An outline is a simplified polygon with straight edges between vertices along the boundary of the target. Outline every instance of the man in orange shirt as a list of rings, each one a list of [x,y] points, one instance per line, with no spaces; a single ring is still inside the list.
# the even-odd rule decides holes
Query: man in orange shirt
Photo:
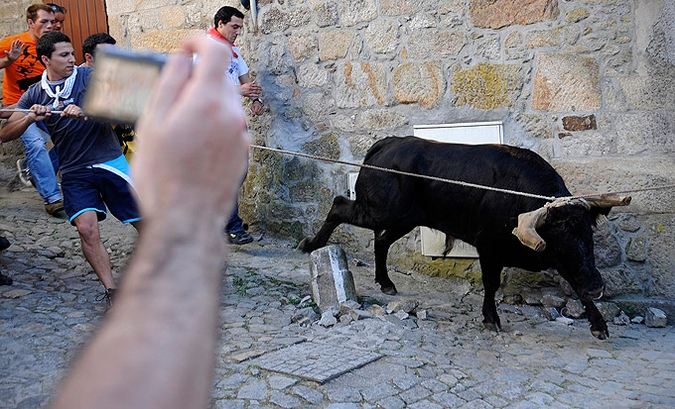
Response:
[[[0,41],[0,69],[5,68],[5,74],[3,84],[3,104],[8,108],[13,108],[20,98],[30,85],[40,81],[44,67],[38,58],[35,46],[39,38],[44,34],[53,30],[55,18],[53,8],[43,4],[33,4],[27,8],[26,18],[29,28],[27,32],[5,38]],[[63,203],[53,166],[46,148],[44,135],[34,123],[25,132],[21,137],[26,153],[26,159],[36,188],[44,201],[45,209],[49,214],[55,215],[63,210]]]

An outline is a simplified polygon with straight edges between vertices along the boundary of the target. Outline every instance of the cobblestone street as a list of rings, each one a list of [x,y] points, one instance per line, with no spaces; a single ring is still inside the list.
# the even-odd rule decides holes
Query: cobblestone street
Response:
[[[675,333],[672,326],[652,329],[640,324],[609,325],[611,339],[601,342],[592,336],[585,320],[575,320],[572,326],[544,319],[537,307],[499,305],[504,331],[496,335],[483,329],[481,312],[482,293],[452,286],[448,280],[392,271],[391,276],[399,290],[398,296],[385,296],[373,282],[373,265],[350,266],[364,312],[374,304],[385,306],[394,299],[411,299],[420,303],[418,309],[428,311],[428,318],[365,314],[357,320],[341,320],[330,328],[297,319],[304,306],[300,301],[309,294],[309,257],[294,249],[295,243],[253,234],[256,242],[231,249],[222,289],[221,330],[213,392],[213,408],[541,408],[675,408]],[[106,303],[97,300],[103,289],[82,255],[77,232],[66,220],[47,216],[36,192],[30,189],[7,192],[3,186],[0,201],[0,234],[12,241],[12,246],[0,254],[0,270],[15,282],[0,289],[0,408],[33,408],[46,406],[74,356],[104,318]],[[117,277],[134,248],[135,230],[110,218],[100,225]],[[327,365],[346,367],[346,373],[311,381],[307,376],[288,374],[305,368],[309,376],[335,371]],[[279,350],[282,357],[300,356],[294,369],[290,360],[278,369],[270,370],[270,357]],[[14,176],[13,170],[0,166],[0,183],[6,185]]]

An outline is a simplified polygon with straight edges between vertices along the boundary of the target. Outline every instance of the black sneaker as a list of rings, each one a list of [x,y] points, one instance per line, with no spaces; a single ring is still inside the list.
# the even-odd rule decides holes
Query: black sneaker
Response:
[[[109,309],[113,304],[117,289],[109,288],[104,291],[104,292],[99,294],[99,296],[97,296],[96,301],[106,301],[107,305]]]
[[[230,243],[238,245],[242,245],[245,244],[250,243],[253,241],[253,237],[244,231],[243,230],[238,232],[232,233],[228,233],[227,236]]]
[[[30,171],[27,165],[26,159],[18,159],[16,164],[18,171],[18,175],[20,180],[25,186],[30,187],[34,187],[33,179]]]
[[[0,250],[4,250],[10,247],[11,245],[11,243],[4,237],[0,236]]]

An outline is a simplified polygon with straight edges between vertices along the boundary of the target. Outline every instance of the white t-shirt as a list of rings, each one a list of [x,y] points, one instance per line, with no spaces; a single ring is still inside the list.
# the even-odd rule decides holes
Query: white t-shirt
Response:
[[[232,47],[233,54],[236,54],[237,55],[236,59],[233,55],[230,62],[230,66],[226,73],[236,86],[242,85],[240,84],[239,77],[248,73],[249,69],[243,58],[239,49],[235,46]]]

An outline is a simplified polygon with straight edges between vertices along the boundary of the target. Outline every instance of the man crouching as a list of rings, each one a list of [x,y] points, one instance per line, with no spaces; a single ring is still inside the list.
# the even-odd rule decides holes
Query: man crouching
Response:
[[[0,140],[4,142],[19,138],[26,128],[35,122],[42,121],[49,131],[59,159],[65,210],[71,223],[76,226],[81,240],[83,253],[105,288],[105,299],[110,303],[116,287],[111,271],[110,258],[101,240],[98,222],[106,217],[106,206],[115,217],[124,223],[130,223],[138,229],[140,218],[136,203],[130,188],[129,166],[123,155],[114,132],[109,124],[86,120],[80,107],[84,104],[85,91],[92,72],[90,67],[76,67],[74,50],[68,35],[55,31],[42,35],[36,46],[38,57],[45,66],[41,81],[31,86],[23,95],[17,105],[17,109],[30,109],[30,112],[14,112],[0,131]],[[62,111],[61,115],[51,114],[52,110]]]

